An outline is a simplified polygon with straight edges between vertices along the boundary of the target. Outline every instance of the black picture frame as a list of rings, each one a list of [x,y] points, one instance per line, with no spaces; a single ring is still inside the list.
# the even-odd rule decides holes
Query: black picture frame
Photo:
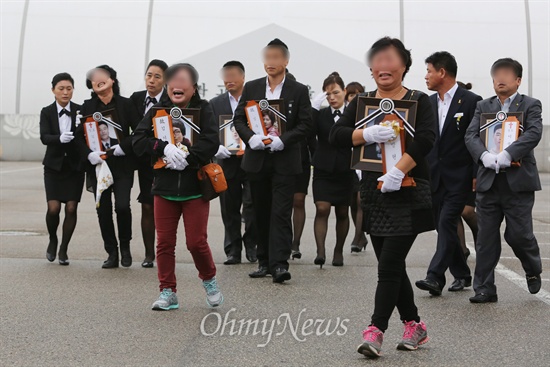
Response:
[[[416,120],[417,106],[417,101],[407,100],[391,100],[393,103],[393,109],[387,113],[383,111],[378,113],[375,118],[370,120],[367,124],[357,126],[358,122],[362,124],[377,113],[375,112],[381,110],[380,105],[383,100],[378,98],[359,96],[357,104],[356,125],[358,129],[372,126],[379,123],[388,113],[397,112],[398,118],[406,120],[410,126],[414,129]],[[350,169],[378,172],[383,172],[382,157],[382,152],[379,144],[375,144],[364,145],[353,147]],[[413,141],[413,137],[408,133],[406,133],[405,143],[405,147]]]
[[[267,136],[279,136],[286,132],[286,119],[284,103],[283,99],[268,100],[268,99],[257,100],[260,107],[260,110],[262,114],[262,119],[265,116],[275,120],[271,126],[266,126]],[[264,118],[264,125],[266,121]]]
[[[519,132],[520,136],[523,129],[524,117],[523,112],[510,112],[504,114],[505,119],[497,119],[497,115],[503,112],[500,111],[495,113],[482,113],[480,116],[480,138],[489,152],[496,154],[500,153],[501,143],[500,141],[501,137],[500,135],[495,137],[495,133],[499,128],[502,129],[502,124],[507,118],[512,116],[517,118],[520,123]]]
[[[243,149],[243,144],[242,140],[236,131],[233,122],[233,115],[219,115],[219,136],[221,144],[227,148],[230,151],[231,155],[237,155],[238,152]]]

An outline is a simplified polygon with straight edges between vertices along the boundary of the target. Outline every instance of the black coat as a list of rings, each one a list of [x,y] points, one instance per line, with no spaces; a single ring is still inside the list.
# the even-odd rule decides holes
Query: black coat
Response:
[[[352,151],[350,147],[341,147],[330,144],[329,139],[330,132],[335,123],[330,106],[319,111],[313,110],[314,128],[315,134],[317,138],[317,147],[314,154],[312,163],[315,168],[328,172],[334,173],[343,172],[349,173],[350,170],[351,156]]]
[[[430,166],[431,182],[432,191],[435,192],[442,184],[448,191],[455,192],[470,192],[472,189],[472,183],[474,172],[474,163],[464,141],[464,137],[467,129],[474,115],[477,103],[483,98],[465,89],[458,87],[451,102],[441,134],[439,131],[439,123],[436,118],[436,139],[433,148],[427,158]],[[430,96],[430,100],[435,116],[438,116],[438,100],[437,93]],[[458,113],[464,114],[459,118],[454,116]]]
[[[57,171],[61,171],[64,163],[66,160],[72,170],[79,171],[83,169],[83,162],[82,157],[78,149],[75,139],[68,143],[60,143],[59,117],[56,102],[42,109],[40,115],[40,138],[42,143],[47,146],[43,161],[43,165]],[[71,124],[71,131],[74,133],[76,129],[75,125],[77,112],[81,109],[80,105],[70,102]]]
[[[431,190],[429,182],[429,172],[426,157],[433,147],[436,133],[436,123],[431,104],[427,95],[421,92],[408,90],[403,100],[418,100],[416,116],[415,133],[413,141],[406,147],[406,151],[417,164],[408,174],[415,179],[417,187],[403,187],[395,192],[382,194],[377,188],[377,180],[382,174],[378,172],[364,171],[361,183],[361,193],[362,207],[365,213],[366,231],[371,234],[382,236],[395,236],[416,234],[435,229],[434,225],[431,202]],[[358,98],[355,98],[348,106],[339,120],[332,128],[329,140],[332,144],[342,147],[352,148],[352,135],[355,129]],[[375,91],[360,96],[376,96]]]
[[[304,85],[286,77],[282,90],[280,98],[284,100],[284,104],[286,119],[286,131],[279,137],[284,144],[284,150],[272,153],[267,150],[254,150],[246,148],[242,162],[242,168],[247,172],[257,173],[261,170],[267,154],[273,154],[273,166],[276,173],[284,175],[295,175],[302,172],[301,143],[310,133],[312,125],[311,108],[308,88]],[[238,134],[245,143],[255,134],[249,127],[244,109],[248,101],[265,99],[267,78],[263,77],[246,83],[238,106],[235,112],[234,121]]]
[[[147,91],[145,90],[141,90],[143,91],[137,91],[132,94],[129,98],[131,100],[135,107],[140,117],[140,121],[142,116],[144,116],[145,112],[145,100],[147,95]],[[166,90],[164,89],[160,99],[157,103],[161,102],[165,103],[170,101]]]
[[[211,107],[208,101],[200,99],[199,95],[195,93],[190,102],[189,108],[200,108],[200,136],[189,149],[189,155],[186,161],[190,164],[182,171],[163,168],[154,170],[155,176],[152,191],[152,195],[183,196],[193,196],[201,194],[197,173],[198,169],[209,162],[213,157],[219,148],[218,124],[215,120]],[[154,111],[151,109],[143,118],[136,129],[133,138],[133,146],[135,153],[139,156],[150,155],[155,161],[164,155],[164,149],[169,143],[155,138],[152,121]],[[172,101],[156,103],[155,107],[164,107],[168,108],[173,106]]]

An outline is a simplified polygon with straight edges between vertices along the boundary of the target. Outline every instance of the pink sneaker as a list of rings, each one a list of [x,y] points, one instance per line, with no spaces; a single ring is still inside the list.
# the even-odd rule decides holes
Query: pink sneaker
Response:
[[[414,321],[404,322],[404,332],[402,341],[397,345],[397,350],[416,350],[419,345],[423,345],[429,341],[429,338],[427,334],[427,329],[425,325],[422,321],[418,323]]]
[[[376,327],[371,325],[365,330],[363,330],[363,344],[359,345],[357,351],[367,357],[376,358],[381,357],[381,348],[383,340],[383,332]]]

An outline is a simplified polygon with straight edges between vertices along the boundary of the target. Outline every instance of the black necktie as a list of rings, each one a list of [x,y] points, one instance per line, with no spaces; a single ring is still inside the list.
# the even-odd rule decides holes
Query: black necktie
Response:
[[[334,116],[332,117],[341,116],[341,111],[339,110],[335,110],[332,115]]]
[[[67,110],[63,108],[59,113],[59,117],[61,117],[65,114],[70,117],[70,111]]]
[[[151,102],[153,105],[157,103],[157,101],[155,97],[151,97],[147,96],[145,105],[148,106]]]

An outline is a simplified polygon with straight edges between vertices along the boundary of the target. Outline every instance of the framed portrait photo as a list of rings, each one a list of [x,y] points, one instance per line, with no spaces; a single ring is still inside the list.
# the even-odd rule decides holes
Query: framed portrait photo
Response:
[[[118,119],[115,108],[100,112],[96,112],[91,115],[82,117],[82,122],[84,125],[84,130],[88,147],[93,151],[103,151],[107,152],[124,139],[124,135],[122,131],[121,126],[117,123]]]
[[[506,113],[502,111],[495,113],[483,113],[480,117],[480,137],[489,152],[497,154],[517,140],[523,130],[523,112],[516,112]]]
[[[220,131],[219,129],[220,140],[221,144],[227,148],[231,153],[233,155],[237,155],[240,151],[244,150],[242,140],[238,134],[235,126],[233,122],[233,115],[220,115],[219,118]]]

